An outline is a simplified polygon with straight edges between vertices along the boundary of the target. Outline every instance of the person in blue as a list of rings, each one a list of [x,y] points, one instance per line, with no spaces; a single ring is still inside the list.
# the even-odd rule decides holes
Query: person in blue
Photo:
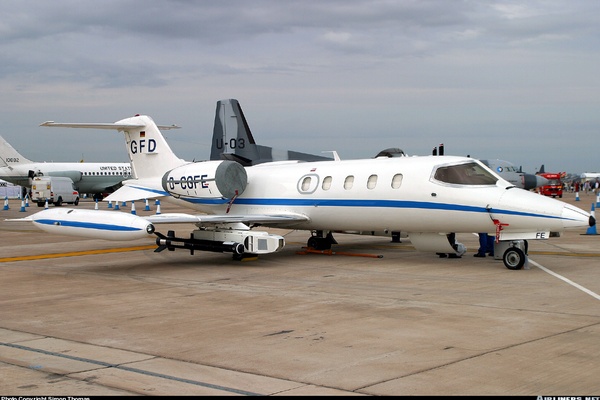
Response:
[[[478,251],[474,255],[474,257],[485,257],[487,255],[494,257],[494,247],[495,237],[487,234],[488,233],[479,233],[479,247]]]
[[[456,235],[453,231],[453,233],[447,234],[447,236],[449,243],[455,251],[454,253],[435,253],[441,258],[461,258],[466,251],[466,247],[461,243],[456,241]]]

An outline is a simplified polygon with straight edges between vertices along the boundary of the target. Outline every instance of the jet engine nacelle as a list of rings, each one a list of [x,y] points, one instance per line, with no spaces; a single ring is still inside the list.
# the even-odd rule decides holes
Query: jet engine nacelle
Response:
[[[225,160],[223,161],[207,161],[187,164],[169,171],[163,176],[162,181],[163,189],[175,197],[184,196],[189,196],[205,198],[232,198],[243,193],[247,185],[247,175],[243,166],[236,162]]]

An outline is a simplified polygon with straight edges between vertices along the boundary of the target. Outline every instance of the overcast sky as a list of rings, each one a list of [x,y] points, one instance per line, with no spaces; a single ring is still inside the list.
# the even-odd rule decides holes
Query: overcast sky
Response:
[[[25,156],[35,161],[127,161],[123,136],[115,131],[85,130],[38,127],[41,122],[113,122],[137,114],[149,114],[157,124],[178,124],[182,129],[163,132],[177,155],[188,160],[208,159],[217,100],[235,97],[240,102],[256,140],[263,145],[318,154],[335,149],[342,158],[369,158],[388,147],[397,147],[412,155],[426,155],[443,142],[446,154],[470,156],[481,159],[504,159],[534,174],[544,163],[546,171],[600,172],[600,0],[499,1],[451,1],[268,0],[170,1],[99,0],[0,1],[0,97],[1,135]]]

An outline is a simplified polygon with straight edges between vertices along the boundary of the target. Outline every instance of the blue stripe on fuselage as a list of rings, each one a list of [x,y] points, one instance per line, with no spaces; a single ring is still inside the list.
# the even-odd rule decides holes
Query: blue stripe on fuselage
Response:
[[[479,207],[456,204],[397,200],[343,199],[310,199],[260,198],[238,198],[234,200],[233,204],[254,206],[285,207],[357,207],[380,208],[398,208],[431,210],[454,211],[494,214],[513,215],[543,218],[558,219],[563,219],[560,217],[543,214],[500,209],[493,209],[489,210],[484,207]],[[215,205],[226,204],[231,200],[225,199],[180,198],[183,200],[194,204]]]

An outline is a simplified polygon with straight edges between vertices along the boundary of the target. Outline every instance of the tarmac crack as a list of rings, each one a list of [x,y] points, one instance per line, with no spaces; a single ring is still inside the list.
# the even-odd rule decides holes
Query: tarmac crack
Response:
[[[385,383],[417,375],[423,373],[440,369],[466,361],[491,354],[495,352],[516,348],[520,346],[544,340],[565,334],[575,332],[579,330],[600,325],[600,323],[598,322],[581,326],[560,332],[522,342],[500,347],[469,356],[432,367],[423,369],[406,374],[372,383],[355,389],[355,391],[363,390]]]

